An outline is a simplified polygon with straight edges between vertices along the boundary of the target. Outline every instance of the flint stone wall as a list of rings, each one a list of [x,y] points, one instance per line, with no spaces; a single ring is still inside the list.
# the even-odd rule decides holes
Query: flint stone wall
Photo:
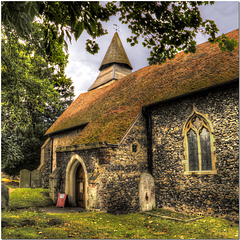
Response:
[[[52,173],[57,167],[57,161],[56,159],[57,155],[56,150],[58,147],[67,146],[71,144],[72,142],[79,134],[82,130],[81,127],[80,129],[74,130],[52,136],[53,140],[53,147],[52,152],[53,150],[52,157]]]
[[[41,148],[41,163],[37,170],[41,171],[42,181],[41,185],[42,185],[43,188],[49,188],[49,176],[51,172],[51,162],[52,146],[52,142],[50,138],[48,138],[45,142],[43,146]]]
[[[76,154],[82,158],[85,164],[87,170],[89,182],[88,183],[88,207],[98,209],[114,213],[133,212],[139,210],[139,183],[140,177],[143,172],[148,172],[146,142],[146,137],[145,120],[141,115],[137,122],[136,122],[118,148],[116,147],[108,147],[104,148],[88,149],[77,151],[72,150],[70,151],[62,150],[57,151],[57,166],[61,167],[61,175],[63,179],[62,183],[58,190],[60,192],[65,192],[65,182],[67,165],[71,158]]]
[[[185,212],[225,214],[238,211],[239,192],[238,181],[239,177],[238,168],[238,89],[237,83],[227,86],[219,87],[214,90],[204,92],[173,101],[163,103],[156,108],[152,110],[152,139],[153,173],[155,184],[156,207],[165,207]],[[88,201],[87,205],[91,208],[103,210],[114,213],[119,213],[139,211],[139,183],[141,174],[148,172],[147,139],[146,121],[141,115],[126,134],[119,146],[88,148],[80,150],[73,145],[64,149],[56,149],[56,167],[60,167],[59,182],[54,191],[64,193],[65,189],[66,169],[71,157],[77,154],[84,162],[87,170],[88,184]],[[205,115],[212,124],[214,132],[214,141],[217,175],[184,175],[184,151],[182,130],[185,122],[193,110],[194,105],[197,111]],[[68,138],[67,132],[64,137]]]
[[[57,168],[56,155],[56,148],[61,147],[69,145],[73,140],[82,130],[81,126],[79,129],[77,129],[63,133],[58,134],[52,136],[47,139],[41,148],[41,163],[39,167],[37,169],[41,171],[42,179],[42,187],[45,188],[49,188],[49,175]]]
[[[181,211],[225,215],[233,212],[238,213],[239,193],[239,125],[238,121],[239,117],[238,112],[238,83],[233,83],[228,86],[223,86],[213,90],[183,98],[182,100],[173,101],[162,104],[156,109],[152,111],[152,131],[153,153],[153,175],[155,179],[156,189],[156,197],[157,207],[166,207]],[[184,123],[193,111],[193,105],[201,114],[206,114],[213,127],[213,132],[216,161],[217,174],[213,175],[184,175],[184,165],[181,161],[185,159],[184,155],[183,136],[182,134]]]
[[[62,193],[64,191],[59,191],[61,187],[62,183],[61,169],[59,168],[57,168],[50,174],[49,179],[50,193],[49,195],[51,199],[52,199],[54,203],[57,203],[58,195],[58,193]]]

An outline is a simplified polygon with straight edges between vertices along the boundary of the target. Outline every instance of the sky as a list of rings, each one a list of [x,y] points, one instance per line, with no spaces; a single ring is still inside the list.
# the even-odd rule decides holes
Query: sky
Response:
[[[69,61],[65,72],[67,77],[72,79],[75,90],[75,99],[80,94],[87,91],[88,89],[96,79],[99,73],[99,68],[114,34],[115,33],[114,24],[118,25],[120,30],[118,33],[133,68],[133,72],[148,65],[147,59],[150,55],[150,50],[140,44],[131,47],[129,43],[125,42],[128,36],[132,35],[126,24],[121,24],[118,20],[116,16],[111,17],[109,22],[103,23],[103,27],[108,30],[108,34],[96,39],[96,41],[99,45],[100,49],[98,53],[94,55],[87,52],[85,48],[85,41],[89,38],[85,31],[76,42],[73,38],[71,43],[68,44]],[[201,6],[200,9],[203,20],[206,19],[214,20],[219,30],[218,36],[219,35],[230,32],[238,28],[238,1],[218,1],[213,5]],[[197,44],[200,44],[207,41],[207,37],[199,33],[196,38]]]

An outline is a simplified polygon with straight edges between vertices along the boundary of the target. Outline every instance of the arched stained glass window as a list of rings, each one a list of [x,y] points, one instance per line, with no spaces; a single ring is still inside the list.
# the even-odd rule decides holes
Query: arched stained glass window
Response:
[[[184,132],[185,136],[186,156],[187,162],[186,172],[202,172],[202,174],[207,173],[216,173],[215,167],[213,163],[213,146],[211,140],[212,137],[209,123],[201,114],[194,112],[189,118],[185,125],[185,129]]]
[[[203,128],[200,133],[200,138],[201,152],[202,170],[212,170],[211,150],[210,135],[209,131],[205,128]]]
[[[189,161],[189,170],[192,171],[198,171],[199,169],[198,152],[197,134],[191,129],[188,133],[187,137],[188,141],[188,145]]]

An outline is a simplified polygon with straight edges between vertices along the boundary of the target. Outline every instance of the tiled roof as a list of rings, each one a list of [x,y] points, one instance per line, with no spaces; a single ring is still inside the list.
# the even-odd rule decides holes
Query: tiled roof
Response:
[[[128,68],[132,69],[132,67],[127,55],[124,49],[121,41],[117,32],[114,35],[112,40],[107,51],[101,64],[99,69],[100,71],[104,68],[110,64],[114,63],[118,63],[126,65]]]
[[[170,60],[163,64],[145,67],[123,78],[108,86],[85,93],[81,94],[59,118],[45,134],[53,133],[60,130],[79,125],[82,123],[89,122],[88,124],[73,142],[73,145],[99,142],[118,143],[122,137],[141,110],[142,106],[168,99],[205,88],[233,80],[239,78],[239,48],[236,48],[231,54],[227,52],[221,52],[217,44],[212,44],[207,42],[197,46],[197,52],[193,54],[178,53],[174,59]],[[239,34],[238,29],[227,34],[230,38],[238,39]]]

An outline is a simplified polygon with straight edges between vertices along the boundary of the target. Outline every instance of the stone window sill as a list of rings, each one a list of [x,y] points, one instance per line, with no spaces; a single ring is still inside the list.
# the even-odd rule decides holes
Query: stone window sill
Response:
[[[194,171],[184,172],[184,175],[194,175],[192,176],[197,175],[204,175],[213,174],[217,174],[217,171],[216,170],[213,170],[209,171]]]

